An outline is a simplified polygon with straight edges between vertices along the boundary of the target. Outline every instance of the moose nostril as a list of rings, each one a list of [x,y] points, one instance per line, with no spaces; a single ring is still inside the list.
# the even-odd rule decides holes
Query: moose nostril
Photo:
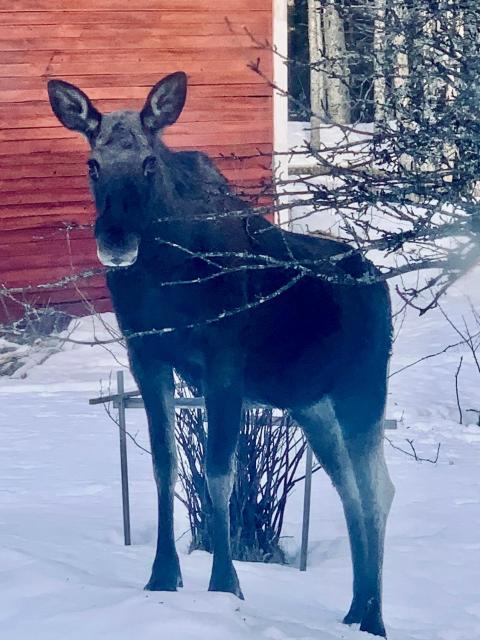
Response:
[[[156,167],[157,161],[156,157],[152,155],[148,155],[143,162],[143,170],[145,175],[147,175],[151,174],[155,171]]]
[[[98,180],[100,173],[100,167],[99,162],[93,159],[89,159],[87,163],[89,176],[94,180]]]

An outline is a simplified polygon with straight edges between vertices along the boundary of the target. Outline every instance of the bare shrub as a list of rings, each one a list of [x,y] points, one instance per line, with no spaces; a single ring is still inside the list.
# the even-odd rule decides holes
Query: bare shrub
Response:
[[[236,460],[236,476],[230,504],[230,519],[232,551],[234,559],[267,562],[285,562],[285,556],[280,543],[287,499],[295,485],[302,477],[298,477],[298,466],[305,451],[306,443],[301,431],[296,429],[292,420],[286,412],[263,408],[247,408],[243,414]],[[187,508],[192,537],[191,550],[201,549],[212,552],[212,539],[211,504],[208,493],[204,471],[207,436],[207,428],[202,410],[188,408],[177,411],[176,434],[179,451],[179,477],[184,495],[183,501]],[[195,396],[192,389],[182,387],[179,394],[190,397]]]

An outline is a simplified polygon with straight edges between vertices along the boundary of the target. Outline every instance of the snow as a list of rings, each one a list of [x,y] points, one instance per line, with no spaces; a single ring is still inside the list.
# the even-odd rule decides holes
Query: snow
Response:
[[[320,126],[320,137],[322,149],[318,154],[340,166],[346,166],[350,163],[357,163],[364,158],[368,157],[374,126],[370,123],[357,123],[354,127],[350,128],[346,126],[342,128],[334,124],[324,124]],[[304,167],[313,166],[317,163],[316,159],[307,148],[310,141],[311,128],[309,122],[291,121],[288,126],[289,148],[291,155],[289,162],[290,167]],[[337,149],[334,155],[331,151]],[[345,146],[345,150],[339,150]]]
[[[368,637],[357,629],[345,627],[340,621],[349,604],[351,575],[348,545],[340,504],[327,478],[321,473],[314,475],[308,572],[298,572],[303,490],[299,487],[290,500],[283,539],[292,564],[288,566],[236,563],[246,600],[242,602],[231,595],[207,593],[211,558],[203,552],[188,553],[187,515],[177,503],[176,530],[186,588],[177,593],[143,592],[154,553],[156,525],[155,491],[149,456],[129,442],[129,460],[133,546],[123,547],[118,450],[118,433],[100,406],[88,406],[88,398],[107,392],[111,371],[120,368],[109,349],[67,344],[64,349],[30,371],[24,380],[2,379],[0,390],[0,618],[3,637],[9,640],[112,639],[195,639],[351,640]],[[462,352],[465,358],[460,375],[460,394],[463,408],[479,407],[479,374],[465,349],[455,348],[391,377],[388,416],[400,419],[398,431],[388,433],[396,445],[408,448],[405,438],[411,438],[420,456],[432,457],[439,441],[442,445],[438,464],[419,463],[386,445],[387,460],[397,491],[390,518],[386,546],[384,604],[385,619],[391,640],[471,640],[480,637],[480,539],[479,473],[480,433],[475,414],[463,412],[471,424],[459,425],[453,378]],[[396,342],[391,372],[458,339],[438,310],[419,318],[409,312]],[[479,270],[470,273],[444,300],[443,306],[453,318],[471,317],[466,291],[474,305],[480,303]],[[131,410],[128,416],[128,428],[148,447],[143,412]],[[81,340],[92,336],[92,318],[81,319],[73,337]],[[112,353],[124,364],[126,355],[115,345]],[[96,337],[105,337],[100,326]]]

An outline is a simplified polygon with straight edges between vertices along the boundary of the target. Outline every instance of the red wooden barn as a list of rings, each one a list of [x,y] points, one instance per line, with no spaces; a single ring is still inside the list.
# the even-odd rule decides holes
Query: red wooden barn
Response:
[[[273,145],[273,97],[271,88],[248,64],[258,60],[263,73],[272,78],[276,64],[270,49],[259,46],[258,41],[272,41],[275,14],[270,0],[113,0],[0,0],[0,285],[9,289],[29,287],[29,300],[59,304],[65,309],[79,314],[84,310],[83,295],[102,311],[110,306],[102,275],[86,278],[57,287],[45,286],[98,266],[91,228],[94,214],[86,178],[87,143],[78,135],[63,128],[51,113],[45,85],[49,78],[63,78],[85,89],[100,110],[109,111],[124,108],[141,108],[150,87],[164,75],[179,69],[188,72],[189,90],[185,111],[164,138],[171,147],[200,149],[209,153],[232,182],[254,193],[272,176],[270,153]],[[0,304],[11,305],[4,291]]]

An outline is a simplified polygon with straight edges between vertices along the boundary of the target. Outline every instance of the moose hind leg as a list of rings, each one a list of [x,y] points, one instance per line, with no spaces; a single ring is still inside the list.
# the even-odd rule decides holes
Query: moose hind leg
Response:
[[[150,578],[144,589],[156,591],[174,591],[183,586],[179,561],[175,546],[174,531],[174,490],[176,478],[176,466],[177,460],[174,433],[174,382],[171,368],[163,365],[146,368],[142,358],[142,362],[130,352],[130,356],[133,372],[142,395],[148,420],[154,475],[157,486],[158,500],[158,529],[156,553]]]
[[[208,590],[232,593],[243,599],[243,595],[231,557],[229,503],[234,481],[234,456],[237,444],[242,408],[242,398],[231,388],[227,387],[222,389],[220,393],[206,394],[206,401],[208,420],[207,462],[206,466],[207,484],[212,504],[213,530],[213,558],[212,571]]]
[[[300,424],[317,459],[328,474],[341,499],[348,530],[353,569],[353,597],[351,607],[344,620],[348,624],[361,621],[366,606],[364,585],[367,556],[367,546],[365,525],[362,506],[353,466],[343,439],[343,435],[330,399],[326,398],[312,406],[293,412],[294,419]]]
[[[382,573],[386,524],[388,515],[394,495],[394,487],[389,475],[383,452],[383,444],[381,440],[372,448],[359,452],[357,446],[352,447],[351,457],[354,465],[357,482],[361,497],[364,514],[367,539],[368,552],[365,579],[365,594],[366,606],[361,621],[360,629],[375,635],[386,636],[382,613]]]
[[[385,533],[387,519],[394,494],[394,487],[389,475],[384,456],[383,427],[386,388],[384,371],[381,376],[367,375],[363,377],[365,384],[360,388],[356,388],[354,394],[350,385],[335,396],[335,406],[336,412],[353,467],[362,505],[367,542],[367,556],[363,589],[363,597],[366,606],[360,619],[360,629],[379,636],[386,636],[382,613],[382,575]]]

